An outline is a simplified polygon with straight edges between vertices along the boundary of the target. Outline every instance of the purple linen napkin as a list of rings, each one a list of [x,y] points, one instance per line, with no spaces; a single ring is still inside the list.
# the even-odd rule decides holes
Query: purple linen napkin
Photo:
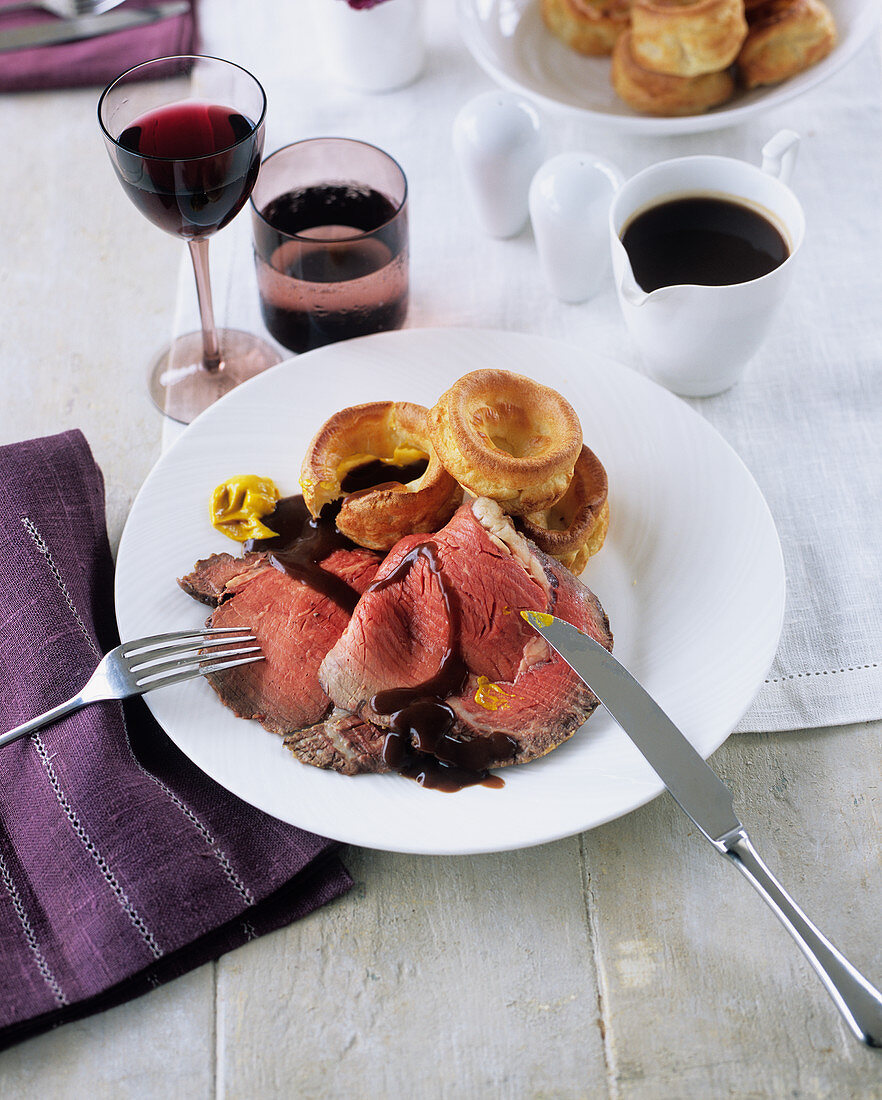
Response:
[[[78,41],[0,53],[0,91],[23,91],[105,85],[130,67],[154,58],[196,52],[197,33],[195,4],[191,3],[189,12],[142,26]],[[56,20],[54,15],[32,12],[3,12],[4,5],[14,6],[14,0],[0,0],[0,31],[20,26]],[[115,9],[120,11],[151,6],[141,0],[131,0]]]
[[[253,938],[291,922],[346,891],[352,882],[335,855],[336,845],[260,813],[216,785],[187,760],[157,726],[142,700],[94,704],[0,751],[0,1047],[139,995]],[[116,639],[112,606],[113,568],[105,529],[103,478],[81,433],[74,431],[0,448],[0,730],[7,729],[75,694]]]

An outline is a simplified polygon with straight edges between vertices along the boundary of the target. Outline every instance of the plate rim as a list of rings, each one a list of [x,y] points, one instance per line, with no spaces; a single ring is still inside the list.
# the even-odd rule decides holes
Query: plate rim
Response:
[[[785,609],[786,581],[782,548],[772,514],[758,484],[743,460],[716,428],[691,406],[641,373],[604,354],[547,336],[480,327],[435,326],[400,330],[346,341],[348,345],[387,340],[406,340],[428,336],[445,338],[452,333],[468,338],[513,340],[584,355],[597,365],[606,365],[625,374],[633,385],[651,390],[655,399],[676,404],[699,433],[703,433],[727,454],[750,484],[774,538],[774,562],[769,563],[776,573],[777,617],[773,641],[770,633],[766,661],[750,695],[742,700],[737,716],[709,745],[703,745],[699,751],[706,759],[724,742],[752,703],[775,656],[783,627]],[[552,842],[587,831],[632,812],[664,792],[665,786],[654,772],[639,797],[631,799],[624,808],[614,809],[574,829],[570,823],[562,823],[559,828],[546,828],[540,835],[506,844],[496,842],[449,846],[421,843],[381,843],[347,834],[334,836],[329,831],[290,817],[279,818],[297,827],[324,833],[341,842],[405,854],[426,855],[468,855],[513,850]],[[147,493],[156,469],[173,460],[174,451],[186,445],[191,426],[183,431],[152,467],[134,498],[120,539],[114,587],[115,609],[120,630],[120,562],[126,561],[128,540],[132,537],[131,517],[138,514],[140,499]],[[194,421],[194,425],[210,421],[219,406],[235,402],[246,387],[261,385],[267,375],[293,370],[303,365],[303,355],[286,360],[227,394]],[[167,728],[156,714],[149,694],[144,697],[155,719],[170,739],[191,762],[221,786],[251,805],[275,817],[280,816],[252,797],[218,779],[195,759],[187,747]],[[332,354],[340,345],[332,345],[306,354],[312,356]]]

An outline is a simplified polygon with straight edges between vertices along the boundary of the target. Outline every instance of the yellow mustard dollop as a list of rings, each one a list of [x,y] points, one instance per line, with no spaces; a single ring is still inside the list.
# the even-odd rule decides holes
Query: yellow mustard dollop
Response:
[[[521,617],[531,625],[538,627],[547,627],[552,625],[554,621],[553,617],[549,614],[530,610],[520,610]]]
[[[212,525],[220,532],[232,539],[241,542],[254,538],[259,539],[272,537],[277,534],[262,523],[261,519],[272,512],[279,499],[279,492],[272,480],[254,475],[240,475],[228,479],[217,486],[212,493],[210,504],[210,517]]]
[[[477,689],[474,698],[476,704],[487,710],[494,711],[508,707],[507,697],[505,692],[498,684],[491,682],[487,676],[479,676]]]

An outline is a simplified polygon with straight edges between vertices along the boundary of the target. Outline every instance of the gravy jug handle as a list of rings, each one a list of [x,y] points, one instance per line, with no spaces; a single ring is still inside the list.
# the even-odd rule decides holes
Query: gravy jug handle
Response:
[[[793,171],[800,140],[799,134],[792,130],[784,129],[771,138],[762,149],[762,171],[775,177],[783,183],[788,184]]]

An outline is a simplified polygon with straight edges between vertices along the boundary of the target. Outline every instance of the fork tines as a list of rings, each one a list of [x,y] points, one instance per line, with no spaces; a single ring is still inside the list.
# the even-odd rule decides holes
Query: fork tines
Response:
[[[174,644],[189,641],[190,645],[198,644],[202,639],[218,637],[218,644],[227,641],[231,642],[240,640],[238,637],[234,638],[229,635],[243,635],[242,640],[255,640],[246,627],[207,627],[164,633],[141,638],[121,646],[121,653],[126,658],[138,655],[145,651],[168,652],[169,647]]]
[[[122,647],[122,655],[131,674],[135,675],[138,686],[158,686],[198,676],[217,672],[264,659],[259,645],[245,645],[241,643],[255,642],[256,638],[247,628],[222,627],[181,631],[139,639],[135,645]]]

